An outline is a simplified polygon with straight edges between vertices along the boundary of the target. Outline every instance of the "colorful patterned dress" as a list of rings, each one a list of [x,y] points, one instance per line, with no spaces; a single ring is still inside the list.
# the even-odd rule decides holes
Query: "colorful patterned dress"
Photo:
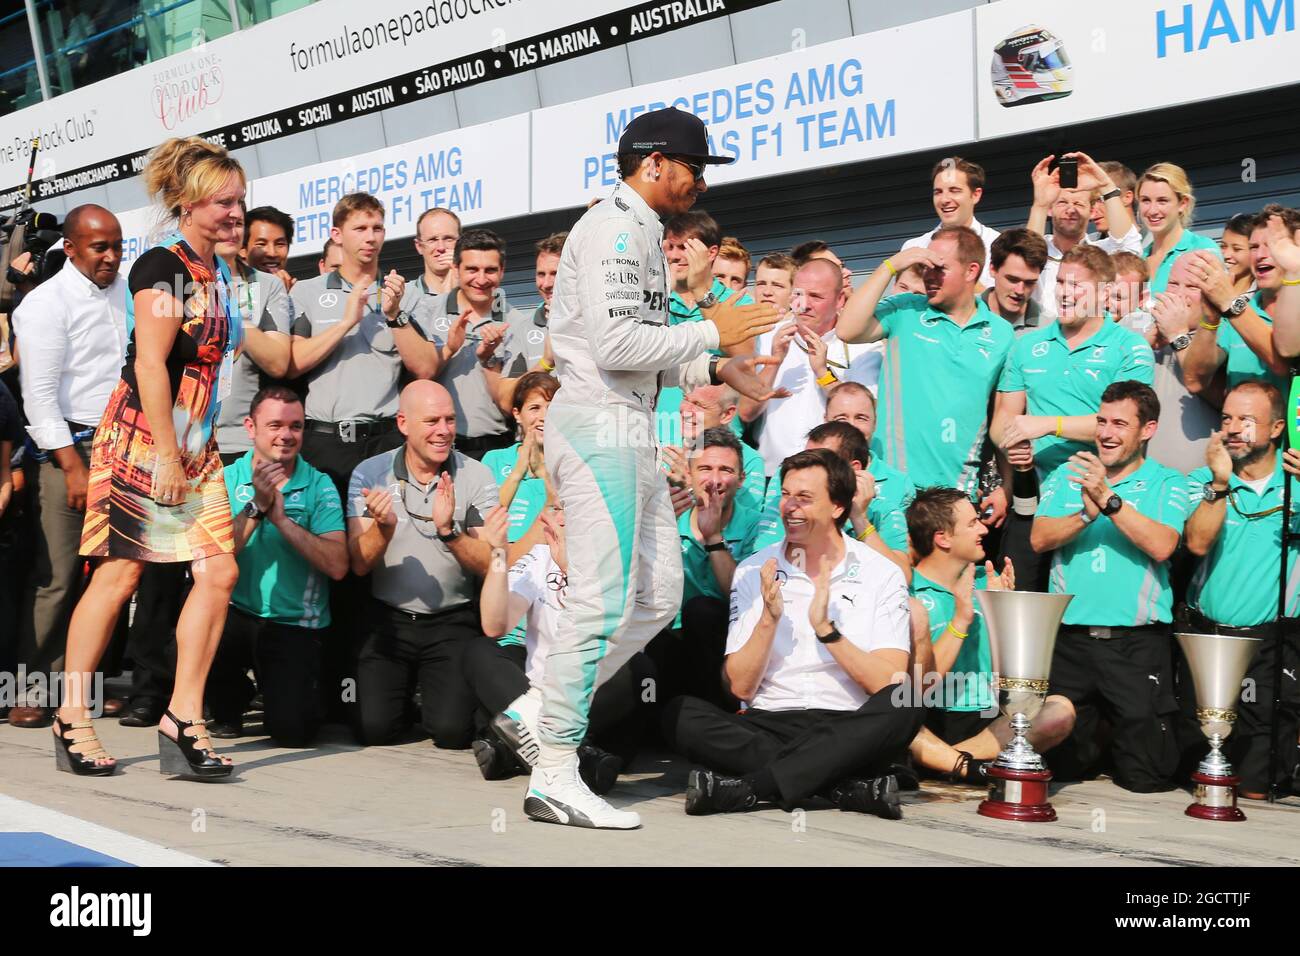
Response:
[[[226,265],[218,260],[218,273],[201,260],[180,235],[174,235],[141,256],[132,267],[129,281],[128,316],[129,343],[122,378],[109,401],[94,438],[80,554],[95,557],[119,557],[154,563],[186,562],[233,551],[232,519],[213,427],[219,410],[223,369],[226,376],[243,340],[238,308],[228,293],[230,278]],[[154,500],[152,488],[156,458],[151,430],[142,410],[135,373],[134,294],[155,286],[163,281],[184,304],[184,317],[166,363],[173,399],[173,424],[189,489],[183,502],[165,507]]]

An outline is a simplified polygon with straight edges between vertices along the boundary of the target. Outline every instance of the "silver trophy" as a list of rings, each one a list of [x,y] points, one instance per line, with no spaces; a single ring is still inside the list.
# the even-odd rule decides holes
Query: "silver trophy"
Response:
[[[1196,802],[1187,808],[1186,814],[1202,819],[1225,820],[1242,820],[1246,817],[1236,806],[1236,787],[1238,780],[1221,748],[1236,721],[1242,681],[1261,642],[1259,638],[1193,633],[1177,633],[1176,637],[1187,660],[1195,688],[1197,705],[1196,716],[1210,745],[1209,753],[1200,762],[1192,779],[1196,786]]]
[[[1035,752],[1027,737],[1032,721],[1042,707],[1047,694],[1052,657],[1061,619],[1074,595],[1030,592],[981,590],[976,592],[990,642],[993,672],[997,675],[998,702],[1001,713],[1009,719],[1014,736],[987,771],[991,781],[989,799],[981,803],[978,812],[989,817],[1025,821],[1051,821],[1057,817],[1047,799],[1047,786],[1051,777],[1040,755]]]

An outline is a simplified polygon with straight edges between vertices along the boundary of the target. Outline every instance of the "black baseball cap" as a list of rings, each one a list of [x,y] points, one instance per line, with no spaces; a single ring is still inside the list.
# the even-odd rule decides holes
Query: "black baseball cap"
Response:
[[[641,114],[628,123],[619,141],[618,153],[647,154],[658,152],[698,159],[707,164],[732,164],[736,157],[714,155],[709,152],[705,123],[697,116],[679,109],[668,107]]]

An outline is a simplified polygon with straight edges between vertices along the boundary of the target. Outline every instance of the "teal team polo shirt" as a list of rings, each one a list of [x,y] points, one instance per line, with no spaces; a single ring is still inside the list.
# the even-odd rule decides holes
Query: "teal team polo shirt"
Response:
[[[1226,375],[1229,390],[1247,379],[1262,379],[1278,387],[1285,397],[1289,390],[1289,385],[1284,378],[1273,373],[1247,344],[1230,320],[1224,318],[1217,331],[1217,345],[1226,355]],[[1265,309],[1260,292],[1256,291],[1250,304],[1254,311],[1271,327],[1272,319]]]
[[[1096,332],[1076,347],[1070,348],[1058,321],[1027,333],[1017,340],[1009,355],[998,384],[999,393],[1025,392],[1028,414],[1036,416],[1075,416],[1095,413],[1107,386],[1116,381],[1133,380],[1152,385],[1154,363],[1152,350],[1143,337],[1119,325],[1107,314]],[[1034,440],[1034,453],[1040,476],[1047,476],[1075,453],[1092,448],[1091,444],[1058,438],[1053,434]]]
[[[1192,578],[1187,599],[1190,606],[1217,623],[1235,627],[1250,627],[1276,620],[1278,604],[1278,569],[1281,545],[1281,512],[1255,518],[1246,518],[1243,514],[1259,514],[1283,504],[1283,473],[1279,451],[1273,473],[1261,492],[1257,492],[1234,474],[1229,478],[1229,488],[1233,496],[1227,503],[1224,523],[1210,551],[1201,561]],[[1203,502],[1203,486],[1211,480],[1210,468],[1202,467],[1191,472],[1187,479],[1189,517]],[[1288,616],[1297,614],[1296,545],[1288,550]],[[1300,518],[1292,515],[1291,531],[1300,530]],[[1292,495],[1296,501],[1297,487],[1293,480]]]
[[[677,520],[682,553],[683,577],[683,605],[694,597],[704,596],[726,602],[728,595],[722,592],[713,573],[709,557],[702,543],[693,535],[691,527],[693,508],[682,513]],[[732,556],[738,563],[757,551],[754,541],[761,513],[749,504],[739,493],[734,500],[732,517],[723,530],[723,540]]]
[[[876,494],[868,508],[867,516],[888,548],[904,552],[908,551],[908,536],[906,522],[906,510],[916,497],[916,486],[910,478],[887,465],[879,456],[873,455],[867,469],[876,480]],[[770,480],[756,534],[755,551],[784,539],[784,528],[780,513],[781,491],[780,472]]]
[[[1121,533],[1109,518],[1100,515],[1077,536],[1052,554],[1049,592],[1074,594],[1062,621],[1071,625],[1124,627],[1171,622],[1173,597],[1167,562],[1157,564]],[[1139,513],[1182,534],[1187,515],[1186,477],[1148,457],[1140,467],[1121,481],[1111,483],[1112,490]],[[1044,483],[1037,514],[1042,517],[1065,517],[1083,511],[1081,486],[1067,480],[1072,473],[1068,468],[1058,468]]]
[[[956,487],[973,495],[977,486],[981,450],[988,423],[988,403],[1016,336],[1010,324],[990,311],[982,299],[976,299],[976,310],[964,328],[928,305],[925,295],[901,294],[881,300],[874,313],[884,328],[884,353],[878,394],[880,427],[872,445],[892,467],[906,473],[917,487],[935,486]]]
[[[680,388],[674,386],[661,389],[656,404],[656,427],[660,445],[681,445],[680,408],[684,393]],[[672,326],[686,322],[702,321],[703,316],[698,306],[688,306],[675,291],[669,295],[668,324]],[[737,294],[720,280],[715,278],[710,291],[722,302],[729,301]],[[738,438],[742,435],[743,425],[737,414],[729,425]],[[739,305],[753,304],[754,300],[746,293],[742,293],[737,301]],[[719,349],[713,349],[712,354],[722,357],[725,353]]]
[[[267,518],[262,518],[238,556],[239,578],[230,602],[245,613],[279,623],[313,629],[329,627],[329,578],[317,569],[280,534]],[[338,492],[329,478],[299,456],[292,477],[281,491],[286,517],[314,535],[346,530]],[[249,451],[223,470],[232,512],[237,514],[253,498],[252,473],[253,451]]]
[[[1178,241],[1162,261],[1155,274],[1148,283],[1149,294],[1153,297],[1167,290],[1169,274],[1175,261],[1186,252],[1202,249],[1210,250],[1222,260],[1222,253],[1216,241],[1205,236],[1195,233],[1185,227]],[[1143,257],[1149,259],[1153,250],[1153,243],[1148,243],[1143,250]]]
[[[977,599],[974,603],[974,616],[966,636],[945,681],[942,708],[951,711],[983,711],[993,706],[991,687],[993,672],[989,639],[985,630],[981,608]],[[911,592],[927,611],[932,642],[937,642],[955,613],[955,597],[953,593],[914,569]],[[981,586],[985,579],[983,568],[976,566],[976,587]]]
[[[524,536],[544,507],[546,500],[545,482],[541,478],[527,474],[519,483],[509,509],[508,541],[513,543]],[[491,450],[484,454],[481,461],[491,472],[498,488],[503,487],[514,469],[522,446],[520,441],[506,448]]]

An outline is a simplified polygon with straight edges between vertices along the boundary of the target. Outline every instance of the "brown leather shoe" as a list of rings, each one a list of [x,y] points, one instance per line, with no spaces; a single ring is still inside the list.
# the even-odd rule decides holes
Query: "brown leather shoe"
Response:
[[[126,699],[117,697],[110,697],[105,700],[102,710],[102,716],[110,718],[121,716],[126,709],[128,703]]]
[[[7,719],[12,727],[37,728],[49,726],[51,722],[52,711],[48,709],[39,707],[20,706],[11,708]]]

